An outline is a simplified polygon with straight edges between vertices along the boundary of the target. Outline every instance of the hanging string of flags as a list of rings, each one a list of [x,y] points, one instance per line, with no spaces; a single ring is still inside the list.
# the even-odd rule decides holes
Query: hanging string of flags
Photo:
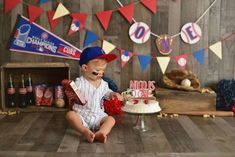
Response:
[[[155,14],[156,12],[156,0],[139,0],[135,2],[132,2],[126,5],[115,10],[108,10],[96,12],[95,14],[98,20],[105,31],[108,29],[109,24],[112,14],[112,13],[117,11],[130,23],[131,23],[133,15],[134,9],[134,5],[140,3],[146,7],[148,9]],[[22,3],[27,5],[28,9],[29,18],[31,22],[35,21],[41,14],[44,11],[41,7],[33,5],[27,3],[22,0],[4,0],[4,12],[7,13],[9,12],[22,2]],[[50,18],[50,24],[52,30],[56,25],[58,23],[53,21],[67,15],[71,15],[70,11],[60,2],[57,7],[55,12],[51,10],[47,12],[50,12],[50,16],[48,14],[48,18]],[[50,0],[40,0],[39,3],[42,4],[47,2]],[[75,20],[81,23],[82,22],[78,19],[71,17],[73,21]],[[82,14],[88,16],[88,13],[75,13],[78,14]]]
[[[173,56],[169,57],[167,56],[159,57],[148,55],[143,55],[125,50],[117,47],[111,43],[105,40],[100,39],[95,33],[86,29],[86,34],[83,45],[85,47],[98,40],[102,40],[102,47],[107,54],[115,49],[119,51],[120,55],[120,64],[121,68],[124,68],[126,64],[130,61],[133,56],[137,56],[138,57],[142,73],[144,71],[145,71],[150,63],[151,59],[156,59],[159,64],[162,73],[166,73],[165,72],[171,59],[175,60],[181,68],[185,67],[187,63],[188,57],[192,55],[200,64],[205,64],[204,57],[205,52],[209,49],[217,55],[222,60],[222,42],[229,39],[235,35],[235,32],[228,35],[221,40],[211,45],[207,48],[203,48],[199,50],[195,51],[191,53],[187,53],[177,56]],[[43,49],[47,50],[45,54],[41,47],[35,47],[36,49],[25,51],[26,46],[21,44],[27,42],[27,45],[34,44],[30,42],[39,38],[34,35],[30,35],[30,31],[28,37],[24,37],[28,39],[23,40],[19,33],[20,33],[23,28],[21,25],[27,25],[26,20],[24,20],[25,22],[19,26],[18,30],[15,34],[15,38],[10,50],[15,51],[30,53],[33,51],[34,54],[54,56],[55,57],[60,57],[73,59],[77,60],[79,57],[79,53],[82,50],[77,49],[71,45],[67,44],[66,47],[64,41],[60,39],[61,44],[57,44],[59,42],[52,43],[47,41],[48,37],[45,38],[45,31],[49,34],[53,34],[45,30],[41,32],[41,36],[39,32],[39,34],[42,38],[46,43],[52,45],[49,47],[47,46]],[[48,48],[52,47],[58,47],[58,50],[54,49],[48,49]],[[34,29],[32,26],[31,30],[36,29],[32,32],[38,32],[36,27]],[[40,27],[34,23],[32,24],[35,26]],[[75,52],[73,56],[71,53],[72,51]],[[41,44],[37,42],[40,45],[45,45],[45,44]],[[21,34],[25,36],[25,33]],[[33,49],[31,48],[27,47],[29,49]],[[28,38],[30,37],[30,41]],[[53,52],[49,52],[53,50]]]
[[[214,1],[205,11],[196,21],[197,22],[191,22],[187,23],[181,28],[181,32],[174,35],[173,36],[165,34],[159,35],[153,33],[147,24],[143,22],[138,22],[132,17],[129,21],[130,24],[133,20],[135,22],[130,26],[129,33],[130,38],[134,43],[141,44],[147,42],[150,37],[150,35],[157,37],[155,40],[156,45],[160,53],[165,56],[170,54],[172,52],[173,46],[173,38],[179,35],[180,35],[183,41],[188,44],[193,44],[197,43],[200,39],[202,35],[202,33],[201,29],[198,24],[197,24],[216,2],[216,0],[214,0]],[[116,0],[119,5],[123,7],[123,4],[119,1],[121,0]],[[147,1],[144,2],[148,2],[151,6],[150,2],[151,0]]]
[[[153,8],[153,6],[156,6],[156,1],[146,0],[145,1],[141,1],[141,3],[143,3],[146,7],[147,5],[149,9],[154,13],[156,13],[156,8]],[[214,0],[212,4],[211,2],[211,4],[205,11],[196,21],[197,22],[193,22],[196,24],[201,20],[210,9],[216,2],[218,0]],[[169,37],[174,38],[180,35],[181,35],[182,31],[178,33]],[[152,32],[151,31],[151,35],[152,35],[158,38],[161,38],[161,36],[156,34]],[[116,0],[118,4],[122,7],[123,7],[123,4],[119,1],[121,0]],[[137,22],[132,16],[132,20],[134,21],[135,24]]]
[[[156,44],[161,54],[165,55],[160,57],[148,55],[143,55],[136,53],[120,48],[118,48],[113,44],[105,40],[99,38],[99,36],[89,30],[85,28],[85,22],[88,15],[87,13],[70,13],[69,10],[65,8],[61,2],[57,7],[56,11],[51,10],[47,12],[48,17],[51,28],[53,29],[59,21],[62,16],[69,15],[72,19],[70,27],[68,31],[68,36],[83,29],[87,32],[84,40],[83,47],[85,47],[94,42],[98,40],[102,40],[102,46],[105,52],[105,53],[109,53],[115,49],[120,52],[121,59],[120,64],[122,68],[128,63],[133,56],[138,56],[142,72],[145,71],[149,64],[152,58],[157,60],[162,71],[164,74],[171,59],[175,60],[182,69],[186,66],[188,57],[192,55],[200,64],[204,64],[204,53],[209,49],[217,55],[222,60],[222,46],[221,42],[229,38],[219,41],[214,44],[209,46],[209,48],[203,48],[194,52],[190,53],[186,53],[178,56],[167,56],[172,50],[172,37],[166,34],[162,35],[156,40]],[[130,38],[136,39],[136,43],[141,43],[145,42],[147,37],[150,36],[151,31],[148,26],[143,23],[139,22],[135,22],[130,28],[129,32]],[[187,23],[182,27],[181,31],[184,36],[182,38],[186,43],[193,44],[200,40],[201,34],[200,27],[195,23]],[[29,20],[31,24],[44,11],[39,7],[28,4]],[[124,16],[127,21],[130,22],[133,16],[133,9],[134,4],[130,3],[118,9],[120,13]],[[108,24],[111,17],[112,11],[104,11],[101,13],[96,13],[97,18],[101,21],[102,25],[105,30],[108,28]],[[20,0],[4,0],[4,9],[5,13],[9,12],[12,9],[18,4],[20,3]],[[156,5],[156,0],[141,0],[139,1],[148,8],[152,5],[153,1]],[[153,8],[149,9],[154,13],[157,11]],[[47,1],[40,1],[40,3],[44,3]],[[234,36],[234,32],[229,35]]]

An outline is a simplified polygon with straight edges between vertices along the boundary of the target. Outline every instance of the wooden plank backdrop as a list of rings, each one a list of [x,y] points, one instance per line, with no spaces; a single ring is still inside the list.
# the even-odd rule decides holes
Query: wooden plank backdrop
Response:
[[[87,12],[89,15],[84,26],[97,34],[100,38],[111,42],[119,48],[145,55],[160,56],[155,44],[156,37],[152,36],[146,43],[138,45],[134,43],[129,39],[128,30],[130,25],[117,10],[120,7],[116,0],[88,0],[84,1],[80,0],[49,0],[49,2],[41,5],[44,10],[43,14],[35,22],[50,31],[50,29],[46,13],[49,10],[55,10],[59,2],[63,3],[66,8],[71,12],[75,13],[83,12]],[[153,32],[159,35],[164,34],[174,35],[178,33],[183,25],[188,22],[193,22],[197,20],[214,0],[157,0],[157,13],[153,14],[140,3],[135,4],[134,18],[138,21],[144,22],[148,24]],[[174,56],[198,50],[202,48],[206,48],[230,33],[235,31],[235,5],[234,0],[218,0],[215,4],[205,16],[198,23],[202,30],[202,39],[196,44],[192,45],[186,44],[181,40],[179,36],[174,38],[174,47],[171,55]],[[0,20],[0,65],[9,62],[68,62],[71,67],[71,79],[80,75],[80,69],[77,61],[65,59],[14,52],[10,52],[8,49],[9,42],[15,25],[18,13],[28,17],[26,3],[35,5],[39,5],[39,0],[24,0],[25,3],[21,3],[9,13],[3,14],[3,0],[0,0],[1,7]],[[234,45],[235,39],[234,37],[227,41],[222,42],[223,54],[223,59],[221,60],[212,52],[205,53],[205,65],[201,65],[190,55],[186,69],[193,71],[198,76],[202,86],[211,86],[223,79],[230,79],[235,78],[235,59],[234,55],[235,47]],[[109,64],[106,75],[115,81],[122,91],[129,87],[129,82],[131,79],[146,80],[155,80],[159,86],[161,82],[162,73],[157,60],[153,58],[147,69],[143,73],[141,70],[138,57],[134,56],[122,70],[120,66],[120,58]],[[84,30],[68,36],[67,33],[71,20],[69,16],[64,16],[52,32],[79,48],[83,50],[83,43],[85,34]],[[95,15],[96,12],[105,10],[116,10],[113,14],[107,31],[103,30]],[[171,60],[166,72],[173,70],[179,68],[175,61]],[[138,0],[120,0],[124,5]],[[97,41],[91,45],[101,45],[101,41]],[[119,53],[116,49],[115,53],[120,57]]]

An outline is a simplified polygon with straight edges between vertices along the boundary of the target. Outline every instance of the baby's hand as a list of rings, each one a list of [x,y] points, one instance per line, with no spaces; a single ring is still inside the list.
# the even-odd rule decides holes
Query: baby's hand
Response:
[[[114,92],[111,92],[109,98],[111,99],[115,99],[116,97],[119,101],[123,101],[123,97],[118,93]]]

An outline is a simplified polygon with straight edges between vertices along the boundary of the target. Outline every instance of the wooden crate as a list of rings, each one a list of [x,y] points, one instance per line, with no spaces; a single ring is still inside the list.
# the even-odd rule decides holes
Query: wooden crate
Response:
[[[70,68],[68,63],[58,62],[56,63],[7,63],[2,66],[1,67],[1,108],[3,111],[14,110],[18,110],[27,112],[36,111],[58,111],[67,109],[68,107],[64,108],[48,107],[29,106],[25,108],[9,108],[4,104],[6,104],[7,96],[6,92],[7,88],[7,84],[9,80],[9,74],[12,74],[13,78],[13,81],[16,87],[16,95],[18,95],[18,87],[20,83],[21,79],[21,74],[27,75],[30,72],[31,76],[34,85],[37,84],[44,83],[50,85],[58,85],[64,79],[70,79]],[[68,104],[65,105],[68,106]]]
[[[163,112],[168,113],[184,113],[194,111],[216,111],[216,94],[205,93],[182,91],[178,90],[174,90],[162,88],[157,88],[155,91],[156,96],[157,100],[158,100]]]

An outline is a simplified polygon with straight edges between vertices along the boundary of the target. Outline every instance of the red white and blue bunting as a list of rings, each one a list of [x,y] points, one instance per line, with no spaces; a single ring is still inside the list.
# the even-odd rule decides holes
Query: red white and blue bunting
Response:
[[[47,11],[48,19],[51,29],[54,29],[59,21],[63,16],[70,15],[71,19],[71,23],[68,31],[68,35],[84,30],[86,31],[86,35],[84,40],[83,47],[85,47],[98,40],[102,41],[102,46],[106,54],[115,50],[119,50],[121,58],[120,63],[122,68],[126,66],[131,59],[135,56],[137,56],[139,60],[141,71],[145,71],[150,63],[151,59],[155,59],[157,60],[162,71],[164,74],[171,59],[175,60],[178,64],[180,68],[184,68],[186,66],[187,62],[189,56],[193,56],[200,64],[205,64],[204,57],[205,52],[211,51],[222,60],[222,42],[235,35],[235,32],[233,32],[227,37],[211,45],[207,48],[202,48],[193,52],[188,52],[178,56],[165,56],[169,54],[173,49],[172,44],[172,39],[175,37],[180,35],[183,41],[189,44],[193,44],[199,41],[202,35],[200,28],[197,24],[199,20],[203,17],[214,4],[217,1],[215,0],[208,8],[195,22],[191,22],[186,24],[182,27],[181,32],[174,35],[158,35],[150,31],[152,29],[139,22],[136,22],[133,16],[135,5],[137,2],[142,4],[153,13],[155,14],[157,10],[156,7],[157,0],[140,0],[136,2],[127,4],[123,6],[119,0],[117,0],[121,7],[115,10],[119,12],[126,19],[128,23],[134,22],[130,29],[133,25],[135,31],[129,36],[134,36],[132,40],[137,43],[143,44],[149,37],[149,35],[153,35],[157,37],[156,40],[156,44],[159,50],[164,56],[157,56],[146,55],[142,55],[139,51],[138,53],[134,52],[121,48],[116,47],[116,45],[105,40],[100,38],[93,32],[85,28],[86,17],[90,15],[86,13],[72,13],[61,3],[59,3],[56,10],[51,10]],[[21,2],[27,5],[28,9],[28,15],[30,23],[34,23],[35,20],[40,16],[43,11],[41,7],[28,4],[21,0],[4,0],[4,12],[8,13]],[[113,11],[114,10],[107,10],[105,11],[100,11],[95,14],[101,25],[105,31],[108,29],[109,24]],[[39,0],[40,4],[48,2],[48,0]],[[136,29],[136,25],[138,26]]]

